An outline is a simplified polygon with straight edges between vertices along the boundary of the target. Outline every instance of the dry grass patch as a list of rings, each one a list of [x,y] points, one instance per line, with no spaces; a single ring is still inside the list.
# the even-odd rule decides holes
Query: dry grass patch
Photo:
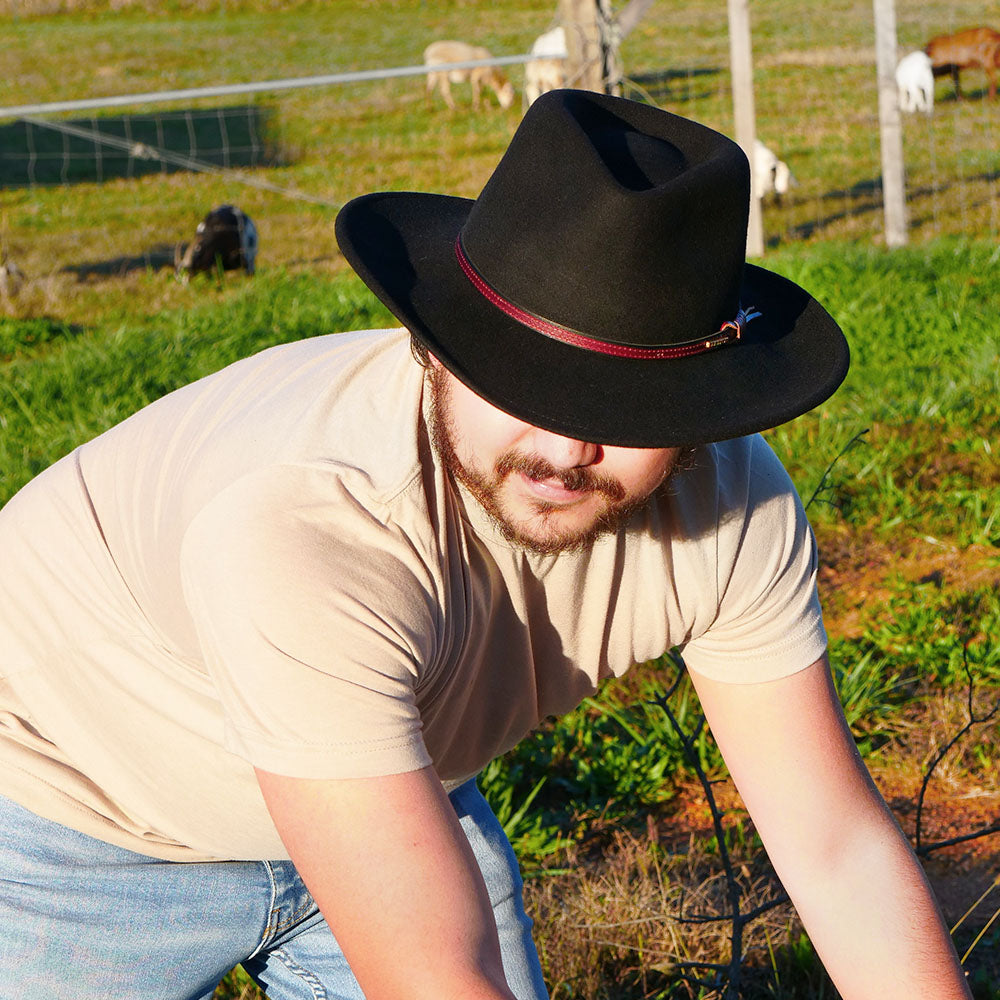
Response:
[[[564,870],[528,882],[526,903],[536,922],[536,936],[553,998],[571,997],[583,1000],[628,1000],[655,995],[696,996],[698,991],[684,982],[683,975],[709,978],[712,965],[728,963],[731,950],[733,892],[739,897],[741,911],[746,912],[778,897],[782,891],[763,852],[743,836],[744,826],[737,822],[729,848],[735,876],[731,884],[711,841],[701,841],[689,835],[681,850],[667,849],[656,834],[642,837],[619,832],[598,859],[569,852]],[[783,903],[757,919],[744,931],[743,954],[749,959],[746,980],[770,980],[773,953],[796,944],[802,931],[789,905]]]

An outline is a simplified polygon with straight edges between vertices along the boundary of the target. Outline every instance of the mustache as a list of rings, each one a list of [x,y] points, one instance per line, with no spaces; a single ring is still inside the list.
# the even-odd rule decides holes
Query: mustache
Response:
[[[627,492],[619,481],[607,475],[586,467],[557,468],[543,458],[536,456],[527,456],[514,451],[508,451],[501,455],[495,465],[496,480],[500,482],[512,473],[520,473],[531,479],[538,480],[556,479],[565,489],[576,492],[600,493],[612,501],[619,502],[625,498]]]

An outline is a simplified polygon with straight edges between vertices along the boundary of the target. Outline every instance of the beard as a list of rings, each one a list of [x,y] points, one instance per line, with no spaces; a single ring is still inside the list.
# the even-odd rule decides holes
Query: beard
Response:
[[[541,555],[553,555],[585,548],[603,535],[618,533],[637,511],[648,505],[652,496],[664,489],[676,467],[669,469],[660,485],[651,494],[631,495],[617,479],[589,467],[556,468],[540,456],[532,456],[510,449],[500,454],[490,471],[471,466],[460,458],[457,445],[459,434],[451,414],[449,377],[443,368],[429,367],[428,372],[431,396],[430,430],[433,443],[448,474],[465,487],[508,542],[519,548]],[[515,473],[536,481],[557,480],[567,490],[600,497],[604,506],[586,525],[568,528],[559,525],[560,514],[566,513],[564,506],[536,499],[529,502],[530,518],[516,520],[504,504],[503,486]]]

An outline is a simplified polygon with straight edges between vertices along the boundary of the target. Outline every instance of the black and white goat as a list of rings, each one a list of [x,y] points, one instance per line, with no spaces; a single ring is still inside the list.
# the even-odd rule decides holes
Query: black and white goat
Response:
[[[175,262],[178,275],[185,280],[192,274],[211,271],[218,267],[224,270],[244,269],[250,276],[254,273],[258,244],[258,235],[254,223],[243,211],[229,204],[219,206],[210,211],[197,226],[195,238],[183,252],[180,244],[176,249]]]

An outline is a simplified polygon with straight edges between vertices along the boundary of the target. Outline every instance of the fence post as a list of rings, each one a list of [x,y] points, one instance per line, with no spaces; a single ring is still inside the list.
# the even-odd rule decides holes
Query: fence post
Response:
[[[901,124],[895,75],[897,46],[895,0],[873,0],[874,8],[877,75],[885,239],[888,247],[893,248],[905,245],[908,240],[905,199],[905,187]]]
[[[747,237],[747,255],[762,257],[764,250],[761,199],[757,197],[753,150],[756,137],[751,45],[748,0],[728,0],[729,31],[733,102],[736,140],[743,149],[751,163],[751,192],[749,222]]]
[[[617,54],[615,41],[610,32],[610,9],[606,0],[559,0],[559,16],[565,32],[567,56],[567,86],[603,93],[614,92],[618,89]]]

